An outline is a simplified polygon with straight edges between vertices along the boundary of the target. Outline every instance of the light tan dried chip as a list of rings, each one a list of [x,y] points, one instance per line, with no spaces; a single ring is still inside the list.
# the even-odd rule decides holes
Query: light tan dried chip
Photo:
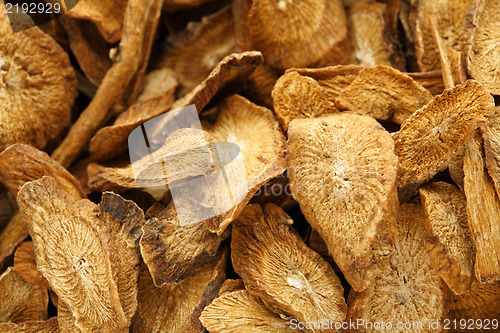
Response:
[[[282,69],[294,67],[304,67],[325,64],[340,64],[345,62],[349,55],[349,51],[345,11],[340,0],[331,0],[327,1],[319,0],[286,1],[253,0],[247,22],[251,44],[263,53],[267,63],[277,68]]]
[[[297,200],[306,219],[325,241],[331,254],[352,287],[358,291],[364,290],[374,282],[388,256],[393,252],[393,240],[395,236],[395,217],[398,205],[396,185],[398,164],[397,157],[394,153],[394,144],[389,133],[372,117],[344,112],[317,119],[305,119],[292,121],[288,132],[287,155],[290,183],[293,197]]]
[[[500,236],[500,201],[492,180],[488,174],[484,162],[484,154],[482,140],[478,132],[475,137],[467,142],[464,161],[464,190],[467,200],[467,207],[468,221],[472,236],[474,240],[476,249],[475,266],[475,276],[482,283],[490,283],[500,280]]]
[[[48,307],[48,294],[47,289],[25,281],[16,271],[13,267],[9,267],[0,277],[0,307],[0,322],[5,322],[20,323],[32,320],[46,320]]]
[[[75,324],[75,317],[74,317],[70,307],[66,303],[62,301],[58,301],[57,307],[57,311],[58,317],[57,315],[58,326],[61,333],[80,333],[83,331]]]
[[[45,288],[50,289],[50,287],[47,281],[37,269],[35,255],[32,241],[25,241],[18,246],[15,252],[14,259],[14,267],[16,271],[22,278],[28,282],[41,286]]]
[[[260,205],[250,205],[245,208],[233,225],[232,233],[231,250],[232,263],[236,273],[242,278],[249,293],[260,298],[269,309],[278,314],[292,316],[301,322],[320,322],[327,320],[334,322],[342,322],[345,318],[347,310],[340,281],[329,264],[317,253],[310,249],[302,240],[300,236],[290,225],[294,222],[283,210],[272,204],[266,204],[263,209]]]
[[[244,283],[242,279],[228,279],[226,280],[225,280],[219,291],[219,296],[221,296],[224,294],[240,290],[244,290],[245,288]]]
[[[441,95],[437,96],[425,106],[414,113],[402,124],[400,131],[393,136],[398,157],[400,162],[399,187],[414,183],[419,184],[432,178],[436,173],[445,169],[452,158],[464,145],[468,137],[477,125],[477,120],[492,114],[494,109],[494,100],[481,84],[473,80],[469,80],[464,84],[458,85],[454,88],[445,90]]]
[[[339,96],[335,102],[336,106],[343,110],[357,111],[371,116],[380,120],[386,120],[390,119],[400,124],[416,111],[427,104],[432,98],[432,94],[409,76],[391,67],[379,65],[380,66],[369,67],[360,71],[357,77],[348,87],[341,91]]]
[[[406,73],[411,77],[417,82],[421,84],[425,88],[430,91],[434,95],[438,95],[442,93],[445,88],[441,71],[429,71],[431,72],[426,72]]]
[[[3,229],[0,233],[0,265],[14,252],[16,247],[29,235],[27,229],[25,220],[20,212],[18,210],[12,217],[8,223]]]
[[[324,90],[317,81],[309,77],[300,75],[296,72],[292,71],[280,77],[273,88],[272,95],[274,110],[279,119],[284,130],[287,131],[289,123],[294,119],[307,118],[315,118],[338,111]]]
[[[425,234],[425,216],[421,207],[414,204],[406,204],[401,206],[398,215],[398,235],[395,241],[396,250],[390,259],[389,263],[375,281],[374,285],[361,293],[357,293],[352,289],[348,299],[349,310],[347,321],[357,323],[354,330],[347,330],[347,332],[381,332],[385,333],[394,332],[409,333],[436,332],[436,329],[431,329],[429,325],[437,320],[441,326],[441,321],[446,316],[448,309],[448,289],[434,268],[424,244]],[[378,328],[372,324],[378,322]],[[404,323],[399,328],[398,323]],[[386,324],[381,326],[381,321]],[[390,322],[391,327],[387,326]]]
[[[484,142],[485,158],[485,163],[487,167],[488,172],[494,183],[498,195],[500,196],[500,108],[496,108],[494,115],[488,118],[484,124],[482,124],[481,129],[483,137]]]
[[[37,27],[13,33],[4,6],[0,7],[0,104],[2,108],[0,115],[0,151],[15,143],[26,143],[42,149],[49,143],[53,144],[63,130],[70,122],[71,109],[76,91],[76,77],[68,56],[52,37],[44,33]]]
[[[0,333],[59,333],[60,331],[58,327],[57,317],[53,317],[45,321],[29,321],[17,324],[13,323],[0,323]]]
[[[427,235],[425,242],[433,266],[451,290],[456,294],[461,294],[468,290],[473,280],[475,250],[468,224],[465,195],[455,186],[444,182],[437,182],[426,185],[419,190],[426,216],[426,229]]]

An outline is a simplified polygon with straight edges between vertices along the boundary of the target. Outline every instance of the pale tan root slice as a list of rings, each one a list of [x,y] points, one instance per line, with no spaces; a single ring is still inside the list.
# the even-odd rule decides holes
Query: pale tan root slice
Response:
[[[22,215],[18,210],[12,217],[8,223],[3,229],[0,233],[0,265],[10,256],[14,253],[15,249],[29,235],[25,220]]]
[[[53,317],[45,321],[28,321],[21,323],[17,324],[13,323],[0,323],[0,333],[59,333],[60,331],[58,326],[57,317]]]
[[[47,281],[43,276],[37,269],[35,255],[32,241],[25,241],[18,246],[15,252],[14,259],[14,267],[17,273],[25,280],[30,283],[32,283],[48,289],[51,289]]]

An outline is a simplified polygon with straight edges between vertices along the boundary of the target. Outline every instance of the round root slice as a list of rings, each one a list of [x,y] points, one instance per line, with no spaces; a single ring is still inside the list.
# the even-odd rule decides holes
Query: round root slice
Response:
[[[236,273],[242,278],[249,293],[260,298],[269,309],[276,313],[287,316],[292,316],[301,322],[322,322],[326,320],[333,322],[342,322],[345,318],[347,310],[340,281],[330,265],[317,253],[310,249],[302,240],[299,234],[290,226],[293,222],[289,216],[280,208],[272,204],[266,204],[263,209],[260,205],[250,205],[245,208],[233,225],[231,248],[232,263]]]
[[[395,242],[396,250],[387,265],[371,287],[359,294],[352,290],[348,299],[349,310],[347,322],[357,322],[357,329],[346,331],[360,333],[377,332],[388,333],[392,332],[411,333],[433,332],[437,330],[429,329],[431,322],[444,319],[447,313],[448,289],[434,268],[424,244],[425,236],[425,216],[421,207],[414,204],[406,204],[401,206],[398,215],[398,235]],[[409,323],[410,327],[397,327],[397,323]],[[383,323],[385,325],[377,327],[372,323]]]
[[[0,323],[0,333],[59,333],[60,331],[58,326],[58,322],[57,317],[53,317],[45,321],[28,321],[21,323],[17,324],[13,323]]]
[[[325,63],[335,64],[344,63],[348,57],[348,40],[345,10],[340,0],[306,0],[296,1],[282,0],[278,1],[264,0],[254,0],[248,16],[248,26],[251,43],[264,54],[267,63],[277,68],[282,69],[294,67],[307,67]]]
[[[473,280],[475,249],[468,223],[465,195],[456,186],[443,182],[437,182],[425,186],[420,189],[420,195],[426,215],[426,223],[427,235],[425,244],[434,267],[451,290],[456,294],[461,294],[468,290]]]
[[[398,163],[397,157],[394,153],[394,143],[389,133],[375,120],[368,116],[344,112],[317,119],[294,120],[290,125],[288,133],[288,165],[291,190],[307,220],[325,241],[332,256],[344,274],[350,285],[357,291],[362,291],[372,284],[381,267],[393,250],[393,241],[395,234],[395,219],[398,203],[396,186]]]
[[[290,122],[295,119],[306,118],[316,118],[331,113],[337,112],[337,110],[317,81],[309,77],[303,76],[295,72],[289,72],[279,78],[274,87],[272,93],[273,104],[275,112],[279,119],[284,130],[287,131]]]
[[[477,120],[492,114],[494,109],[494,99],[478,81],[470,80],[463,84],[446,90],[425,106],[414,113],[402,124],[400,131],[393,136],[395,142],[396,154],[398,155],[400,164],[399,187],[403,187],[408,184],[414,183],[419,184],[431,179],[437,173],[445,169],[450,161],[461,147],[463,147],[472,130],[477,126]]]
[[[25,241],[19,245],[15,252],[14,259],[14,267],[16,271],[22,278],[28,282],[41,286],[45,288],[50,289],[50,287],[47,281],[43,276],[37,269],[35,255],[32,241]]]
[[[53,143],[70,121],[71,109],[76,91],[76,77],[68,56],[56,41],[36,27],[18,32],[12,33],[8,18],[3,9],[0,12],[0,104],[2,108],[0,115],[0,151],[15,143],[25,143],[43,149],[49,143]]]
[[[368,67],[359,72],[357,78],[345,89],[340,94],[335,103],[339,109],[361,112],[380,120],[386,120],[391,119],[395,122],[400,124],[416,111],[432,100],[432,94],[409,76],[391,67],[378,65],[380,66]]]

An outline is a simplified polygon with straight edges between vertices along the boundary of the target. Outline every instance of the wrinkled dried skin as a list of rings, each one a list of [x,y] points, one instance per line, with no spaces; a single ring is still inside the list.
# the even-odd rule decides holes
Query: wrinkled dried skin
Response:
[[[284,69],[294,67],[305,67],[326,64],[342,64],[347,60],[349,51],[345,11],[340,0],[321,1],[317,0],[304,0],[299,2],[260,0],[254,0],[248,15],[248,27],[251,44],[263,53],[267,63],[279,69]]]
[[[332,102],[328,98],[328,96],[318,82],[309,77],[301,75],[292,71],[280,77],[273,89],[272,94],[274,110],[284,130],[287,131],[290,122],[295,119],[308,118],[316,118],[331,113],[337,112],[337,110]]]
[[[471,132],[477,125],[477,120],[492,114],[494,107],[494,99],[478,81],[470,80],[462,85],[458,85],[454,88],[445,90],[442,94],[436,97],[425,106],[414,113],[402,124],[400,131],[393,136],[400,165],[400,171],[398,183],[399,188],[411,183],[418,184],[429,180],[437,173],[445,169],[452,158],[464,145]]]
[[[3,110],[0,114],[0,151],[15,143],[25,143],[41,149],[58,138],[61,132],[70,123],[70,113],[76,91],[76,78],[68,56],[56,41],[36,27],[18,32],[13,34],[3,5],[0,10],[0,104]]]
[[[364,290],[374,282],[388,256],[393,252],[393,240],[395,236],[395,217],[398,204],[397,197],[396,183],[398,160],[394,152],[394,144],[388,132],[371,117],[345,112],[318,119],[296,120],[291,123],[288,133],[289,140],[287,144],[289,176],[293,197],[297,200],[306,219],[325,241],[331,254],[353,288],[358,291]]]
[[[437,182],[426,185],[420,189],[420,195],[426,216],[426,229],[427,235],[425,244],[434,267],[451,290],[456,294],[461,294],[468,290],[473,280],[475,250],[473,240],[469,230],[465,195],[459,189],[453,185],[442,182]]]
[[[482,141],[478,133],[475,138],[468,141],[466,147],[464,162],[464,189],[467,200],[467,207],[468,221],[472,236],[474,240],[476,249],[475,266],[475,276],[482,283],[490,283],[500,280],[500,236],[500,201],[491,178],[488,174],[484,162],[484,155]]]
[[[245,290],[239,290],[226,293],[214,300],[210,305],[206,307],[201,316],[200,319],[204,326],[212,333],[236,333],[241,332],[243,327],[245,332],[252,333],[290,333],[298,331],[289,327],[290,321],[283,319],[277,314],[269,310],[260,299],[251,295]]]
[[[16,212],[12,217],[8,223],[3,229],[0,233],[0,264],[2,264],[8,257],[14,253],[15,248],[29,235],[25,220],[20,212]]]
[[[349,310],[347,320],[355,321],[362,319],[374,323],[389,322],[393,325],[391,329],[377,329],[371,328],[367,325],[359,325],[357,330],[351,330],[346,332],[380,332],[387,333],[396,331],[407,333],[436,332],[428,327],[430,322],[443,319],[447,313],[447,291],[446,286],[434,268],[424,245],[425,233],[425,217],[422,208],[414,204],[406,204],[401,206],[398,215],[398,235],[395,242],[396,250],[390,258],[390,262],[375,281],[374,285],[361,293],[351,292],[348,300]],[[413,326],[409,329],[396,329],[397,322],[406,323],[420,323],[421,327]]]
[[[25,241],[19,245],[15,252],[14,259],[14,267],[16,271],[22,278],[28,282],[41,286],[45,288],[50,289],[50,287],[47,281],[37,269],[35,255],[32,241]]]
[[[66,302],[74,314],[77,326],[83,330],[108,331],[119,331],[126,328],[127,322],[120,300],[110,261],[110,252],[114,251],[112,241],[104,223],[98,218],[99,208],[88,200],[78,200],[63,190],[52,177],[45,178],[25,184],[18,194],[18,203],[27,223],[34,245],[38,269],[47,280],[52,289],[58,294],[60,301]]]
[[[343,295],[343,289],[338,278],[330,265],[304,243],[297,232],[291,226],[293,220],[278,207],[272,204],[268,204],[263,208],[259,205],[250,205],[245,208],[233,225],[231,248],[232,263],[236,273],[242,278],[249,293],[261,299],[269,309],[278,314],[293,316],[301,322],[320,322],[326,320],[341,322],[345,319],[347,308]],[[321,330],[326,332],[331,330]]]
[[[48,295],[47,289],[31,283],[27,282],[17,273],[13,267],[9,267],[0,277],[0,307],[0,322],[5,322],[20,323],[32,320],[47,320]]]
[[[371,116],[380,120],[386,120],[390,119],[399,124],[400,124],[416,111],[427,104],[432,98],[432,94],[418,83],[408,76],[391,67],[378,65],[380,66],[369,67],[360,71],[356,79],[345,89],[341,91],[339,96],[335,102],[336,106],[343,110],[357,111]]]
[[[487,167],[489,174],[493,181],[498,195],[500,196],[500,108],[497,108],[494,115],[486,120],[485,124],[482,124],[481,129],[484,141],[485,159],[485,163]]]
[[[53,317],[45,321],[29,321],[17,324],[13,323],[0,323],[0,333],[59,333],[60,331],[58,327],[57,317]]]

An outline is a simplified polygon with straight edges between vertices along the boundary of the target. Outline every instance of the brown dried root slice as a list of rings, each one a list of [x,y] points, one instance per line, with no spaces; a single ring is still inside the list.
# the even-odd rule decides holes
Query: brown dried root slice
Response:
[[[500,201],[492,180],[488,174],[484,162],[484,155],[481,138],[478,133],[473,139],[467,142],[464,161],[464,190],[467,200],[467,207],[468,221],[472,236],[474,240],[476,249],[475,266],[475,276],[482,283],[490,283],[500,280],[500,236]]]
[[[435,270],[424,245],[425,233],[425,216],[421,207],[414,204],[406,204],[401,206],[398,215],[398,235],[395,240],[396,250],[390,258],[389,264],[385,267],[372,286],[359,294],[352,290],[348,299],[349,311],[347,321],[352,322],[358,321],[357,330],[351,330],[347,332],[434,332],[429,327],[430,322],[443,319],[447,313],[447,303],[448,291],[445,284]],[[373,329],[367,322],[382,323],[392,323],[392,327],[388,329]],[[412,327],[404,329],[396,329],[397,322],[406,323],[411,323]]]
[[[3,229],[0,233],[0,264],[4,263],[4,260],[14,253],[16,247],[29,235],[27,229],[25,220],[20,212],[18,210],[12,217],[8,223]]]
[[[248,205],[233,224],[231,248],[232,263],[236,273],[241,276],[249,293],[261,299],[271,311],[279,314],[292,316],[301,322],[321,322],[325,320],[336,322],[341,322],[345,319],[347,308],[343,295],[343,289],[338,278],[331,267],[319,254],[308,248],[299,235],[291,226],[293,220],[280,208],[272,204],[266,204],[263,209],[260,205]]]
[[[301,75],[292,71],[279,78],[274,87],[272,93],[273,102],[274,106],[274,110],[284,130],[287,131],[289,123],[294,119],[307,118],[315,118],[338,111],[332,102],[328,98],[328,96],[316,80],[309,77]]]
[[[468,290],[473,280],[474,261],[475,251],[468,224],[465,195],[455,186],[444,182],[436,182],[425,186],[420,189],[420,195],[426,216],[426,223],[427,235],[425,244],[434,267],[451,290],[456,294],[461,294]]]
[[[4,322],[21,323],[25,321],[36,320],[47,320],[48,294],[47,289],[25,281],[16,271],[13,267],[9,267],[0,277],[0,297],[2,301],[0,304],[0,322]]]
[[[343,110],[357,111],[371,116],[377,119],[384,120],[390,119],[400,124],[416,111],[427,104],[432,98],[432,94],[409,76],[391,67],[378,65],[380,66],[369,67],[360,71],[356,79],[346,88],[341,92],[335,103],[337,107]]]
[[[498,194],[500,197],[500,108],[496,108],[495,113],[490,117],[482,124],[481,129],[484,141],[485,159],[485,163],[487,167],[488,172],[494,183]]]
[[[41,149],[49,143],[53,143],[70,121],[70,113],[76,91],[76,77],[68,56],[56,41],[36,27],[18,32],[13,34],[7,15],[2,7],[0,14],[0,102],[3,110],[0,114],[0,151],[15,143],[26,143]]]
[[[422,108],[413,113],[402,125],[400,131],[393,136],[400,165],[399,188],[411,183],[419,184],[432,178],[436,173],[445,169],[452,158],[465,143],[470,133],[477,125],[477,120],[485,116],[491,115],[494,109],[494,100],[481,84],[474,80],[470,80],[463,84],[446,90]]]
[[[286,1],[254,0],[248,15],[248,26],[251,43],[264,54],[267,63],[277,68],[282,69],[293,67],[304,67],[318,65],[322,63],[338,64],[346,61],[348,57],[348,41],[345,11],[340,0],[324,1],[320,0]]]
[[[110,252],[115,251],[110,234],[103,222],[98,217],[98,207],[87,200],[78,201],[62,189],[53,178],[45,177],[41,179],[25,184],[18,194],[18,202],[21,210],[26,219],[34,245],[38,269],[48,281],[52,289],[58,294],[60,302],[66,302],[76,318],[76,325],[83,330],[110,331],[124,330],[127,326],[127,320],[121,305],[110,257]]]
[[[289,140],[287,144],[290,185],[294,198],[299,202],[301,209],[307,220],[326,242],[331,254],[342,271],[350,285],[356,290],[361,291],[373,284],[375,277],[380,273],[381,267],[393,250],[393,240],[395,236],[395,217],[398,204],[397,197],[396,182],[398,163],[397,157],[394,153],[394,144],[389,133],[371,117],[345,112],[318,119],[295,120],[291,123],[288,133]]]
[[[50,289],[50,287],[47,281],[37,269],[35,255],[32,241],[25,241],[19,245],[15,252],[14,259],[14,267],[16,271],[22,278],[28,282],[41,286],[45,288]]]
[[[45,321],[27,321],[19,324],[13,323],[0,323],[0,333],[59,333],[60,331],[58,325],[57,317],[53,317]]]

